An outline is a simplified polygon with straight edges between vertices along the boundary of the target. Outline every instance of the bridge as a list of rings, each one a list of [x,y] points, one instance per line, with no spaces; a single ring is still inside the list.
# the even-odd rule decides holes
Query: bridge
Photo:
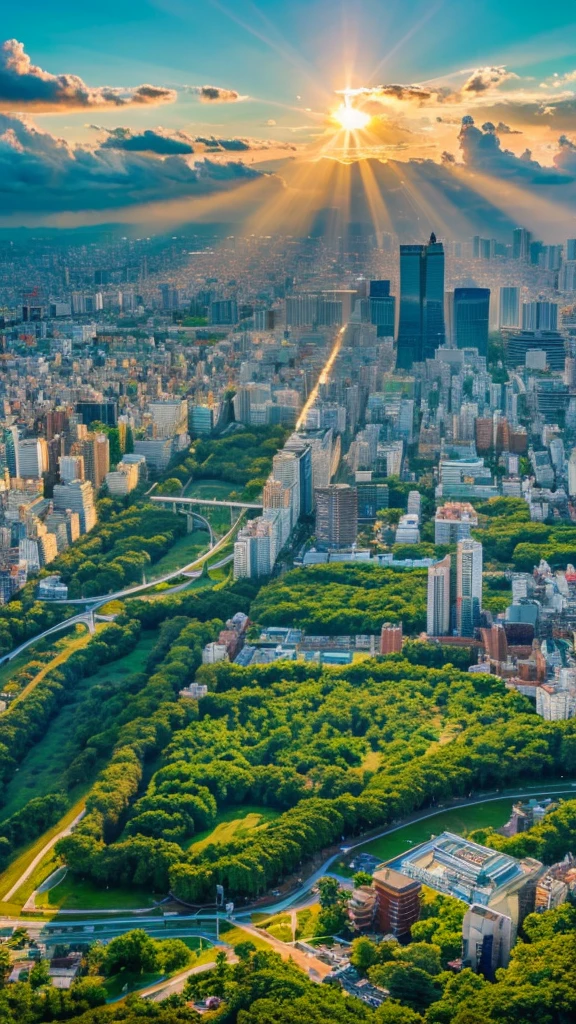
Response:
[[[150,501],[170,504],[182,506],[190,506],[219,507],[233,509],[250,510],[263,511],[263,505],[254,503],[223,500],[181,497],[172,495],[168,496],[155,495],[150,497]]]

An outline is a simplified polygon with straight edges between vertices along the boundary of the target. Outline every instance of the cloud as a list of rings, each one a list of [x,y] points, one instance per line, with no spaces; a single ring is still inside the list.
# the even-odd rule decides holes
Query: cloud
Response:
[[[559,169],[544,167],[537,161],[532,159],[532,154],[528,149],[519,157],[510,151],[502,148],[495,126],[488,121],[481,129],[476,126],[472,117],[468,115],[463,120],[459,140],[464,164],[468,169],[505,179],[520,179],[524,182],[538,185],[551,184],[564,184],[573,180],[570,176],[560,173]]]
[[[108,87],[88,87],[80,77],[70,74],[54,75],[31,63],[30,57],[25,52],[23,44],[14,39],[9,39],[0,46],[0,109],[42,112],[151,105],[156,105],[176,100],[176,92],[171,89],[145,84],[132,89],[123,89]]]
[[[225,154],[229,152],[247,153],[273,150],[286,150],[295,151],[297,147],[293,144],[280,141],[245,137],[234,137],[226,138],[214,136],[198,136],[192,135],[183,130],[171,130],[160,128],[134,132],[129,127],[120,127],[109,129],[95,125],[88,126],[105,134],[105,139],[99,143],[102,149],[111,149],[154,154],[160,156],[179,155],[184,156],[196,153]]]
[[[21,214],[41,215],[71,211],[94,211],[174,199],[208,195],[216,190],[264,176],[260,172],[237,161],[217,163],[207,159],[193,163],[184,155],[152,156],[143,152],[113,148],[105,144],[94,147],[75,147],[19,118],[0,114],[0,215]]]
[[[496,127],[496,133],[500,135],[504,134],[515,135],[520,134],[524,134],[520,130],[512,128],[503,122],[501,120]]]
[[[277,121],[273,119],[269,119],[265,122],[265,126],[269,127],[273,127],[277,126]]]
[[[435,93],[418,85],[387,84],[374,87],[364,87],[353,89],[338,90],[337,94],[352,98],[361,97],[369,101],[376,101],[388,99],[392,99],[403,102],[423,104],[432,99]]]
[[[503,66],[489,66],[483,68],[477,69],[473,72],[464,84],[461,90],[463,94],[477,94],[484,93],[497,87],[504,82],[511,79],[518,79],[517,75],[509,71]]]
[[[202,85],[200,86],[184,86],[183,91],[199,96],[201,102],[212,103],[227,103],[240,102],[249,98],[245,95],[241,95],[238,91],[213,85]]]
[[[561,135],[558,141],[559,151],[554,158],[554,163],[555,167],[564,172],[576,174],[576,143],[565,135]]]
[[[113,129],[105,129],[91,124],[94,129],[106,132],[107,138],[100,143],[101,149],[117,149],[132,152],[139,152],[152,153],[163,156],[174,155],[190,155],[194,153],[194,149],[189,138],[183,133],[166,133],[162,129],[150,130],[145,130],[139,133],[133,133],[129,128],[121,127]]]

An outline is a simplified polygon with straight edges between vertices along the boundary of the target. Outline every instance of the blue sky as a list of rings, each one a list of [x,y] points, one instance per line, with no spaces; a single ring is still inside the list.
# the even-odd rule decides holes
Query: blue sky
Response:
[[[478,65],[503,62],[524,75],[541,75],[572,69],[573,34],[568,27],[576,24],[574,0],[561,0],[545,7],[535,0],[487,0],[471,4],[465,0],[384,3],[379,0],[360,0],[354,3],[262,0],[257,4],[244,0],[230,0],[223,4],[207,0],[101,0],[96,4],[65,0],[27,0],[3,19],[3,35],[19,38],[34,61],[54,73],[69,72],[82,76],[89,84],[133,85],[145,80],[160,84],[206,82],[229,86],[258,99],[316,108],[333,89],[348,84],[377,84],[379,80],[412,82]],[[257,126],[265,111],[265,105],[253,101],[239,109],[218,109],[217,123]],[[171,126],[200,112],[182,101],[162,118]],[[347,59],[353,65],[350,82],[345,65]],[[279,111],[279,120],[292,121],[290,116]],[[203,110],[199,123],[211,121]],[[153,122],[154,112],[147,112],[146,119]]]
[[[559,0],[545,7],[540,0],[291,0],[97,0],[23,0],[3,19],[0,43],[0,214],[33,206],[48,213],[68,210],[145,203],[218,193],[225,183],[251,196],[277,188],[280,199],[286,184],[311,207],[325,199],[310,194],[320,157],[348,163],[366,160],[423,166],[420,186],[461,182],[523,218],[538,196],[541,223],[552,222],[558,209],[561,223],[576,204],[576,6],[573,0]],[[348,132],[338,107],[358,109],[366,128]],[[205,85],[219,87],[218,103],[198,92]],[[276,181],[262,179],[272,169]]]

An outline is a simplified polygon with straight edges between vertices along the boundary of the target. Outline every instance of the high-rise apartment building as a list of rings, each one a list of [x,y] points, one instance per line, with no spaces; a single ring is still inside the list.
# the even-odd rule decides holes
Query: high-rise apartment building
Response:
[[[397,347],[397,364],[399,368],[410,369],[414,362],[421,362],[433,357],[436,349],[444,344],[445,338],[444,307],[444,251],[442,243],[437,242],[435,234],[431,234],[429,243],[425,245],[400,245],[400,308]]]
[[[69,456],[61,456],[58,460],[60,479],[62,483],[68,483],[74,480],[85,480],[84,456],[78,455],[71,455]]]
[[[186,433],[188,424],[188,406],[186,400],[176,399],[149,403],[148,410],[152,417],[154,436],[159,439],[165,439]]]
[[[462,929],[463,941],[463,965],[482,975],[489,981],[494,981],[496,969],[508,967],[512,939],[512,922],[510,917],[481,904],[471,904],[464,917]]]
[[[375,872],[373,876],[373,883],[377,898],[376,925],[379,932],[385,935],[390,934],[399,937],[409,934],[411,926],[418,920],[420,913],[420,899],[421,887],[420,883],[389,867],[383,867]]]
[[[435,530],[434,543],[438,545],[448,545],[456,543],[460,540],[470,537],[471,529],[478,526],[478,516],[472,505],[467,502],[447,502],[442,506],[437,508],[434,521]]]
[[[87,481],[74,480],[68,484],[55,485],[53,500],[55,510],[63,512],[70,510],[77,513],[79,518],[81,533],[87,533],[96,525],[97,515],[94,500],[94,493],[91,482]]]
[[[474,636],[474,628],[478,625],[482,604],[482,572],[483,564],[481,543],[468,538],[458,542],[457,549],[456,618],[457,631],[460,636]]]
[[[490,288],[455,288],[454,293],[454,329],[456,345],[459,349],[476,348],[481,356],[487,356],[488,344],[490,302]]]
[[[3,434],[3,438],[5,457],[5,462],[11,478],[20,478],[19,442],[19,434],[16,426],[9,426],[4,429]]]
[[[25,479],[30,478],[41,479],[44,473],[48,471],[49,462],[47,442],[44,438],[19,439],[18,446],[18,459],[20,476]]]
[[[96,493],[101,487],[110,468],[109,445],[109,440],[107,435],[103,433],[98,434],[90,433],[85,439],[72,443],[71,454],[83,457],[85,479],[91,483]]]
[[[427,636],[447,636],[450,631],[451,605],[451,558],[448,554],[446,557],[428,569],[427,598]]]
[[[329,549],[351,547],[356,541],[357,535],[358,498],[356,489],[344,484],[336,484],[316,489],[316,540],[319,548]]]

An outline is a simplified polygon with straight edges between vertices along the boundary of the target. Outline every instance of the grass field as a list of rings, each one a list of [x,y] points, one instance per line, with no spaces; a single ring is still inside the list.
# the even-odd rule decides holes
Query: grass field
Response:
[[[210,829],[195,835],[187,845],[193,853],[198,853],[211,842],[224,843],[229,842],[234,838],[244,838],[252,831],[266,827],[267,823],[277,817],[279,813],[271,809],[249,805],[244,805],[228,809],[218,814],[214,826]]]
[[[216,479],[202,479],[198,480],[193,480],[185,489],[184,496],[189,497],[211,499],[219,499],[224,500],[234,491],[238,492],[242,490],[242,487],[229,482]]]
[[[163,898],[165,894],[152,895],[145,890],[136,888],[122,889],[108,888],[102,889],[87,881],[79,880],[67,875],[56,887],[36,896],[36,907],[57,910],[133,910],[151,908],[155,902]]]
[[[0,668],[0,692],[5,688],[19,671],[27,666],[32,660],[40,660],[44,663],[43,675],[52,665],[53,660],[58,657],[60,662],[66,657],[70,649],[74,649],[74,645],[77,639],[87,642],[89,635],[86,629],[81,627],[73,627],[73,632],[67,635],[65,631],[57,638],[52,637],[40,642],[40,645],[32,645],[12,660],[3,664]],[[31,682],[35,684],[37,679]]]
[[[150,571],[150,575],[154,578],[158,578],[185,567],[208,549],[210,541],[208,530],[195,530],[178,539],[171,547],[167,554],[154,564]]]
[[[0,875],[0,900],[13,886],[28,866],[52,838],[57,835],[71,823],[83,807],[83,800],[79,799],[53,827],[46,832],[32,844],[22,851]],[[55,865],[52,860],[53,856],[53,850],[48,855],[32,874],[27,882],[14,894],[13,903],[0,903],[0,912],[8,915],[19,912],[23,904],[33,890],[34,886],[28,891],[29,882],[35,879],[37,885],[48,875]],[[26,897],[21,896],[26,885]]]
[[[68,740],[76,706],[95,684],[141,671],[156,640],[155,634],[143,635],[135,649],[124,657],[100,668],[95,674],[80,681],[70,701],[50,723],[44,736],[28,753],[4,792],[3,806],[0,810],[0,819],[4,820],[22,808],[30,799],[60,790],[63,775],[76,753],[71,751]]]
[[[33,679],[27,684],[13,701],[14,705],[26,698],[49,672],[67,660],[70,654],[86,646],[91,638],[91,634],[86,628],[75,626],[73,633],[60,639],[55,646],[55,653]],[[35,659],[33,654],[31,660]],[[102,627],[97,625],[97,629]]]
[[[407,852],[412,846],[429,840],[432,834],[437,835],[444,831],[449,831],[464,835],[478,828],[501,827],[508,819],[512,810],[513,798],[508,797],[455,810],[442,811],[428,819],[410,824],[387,836],[366,844],[359,848],[359,852],[372,854],[386,861]],[[574,790],[563,795],[574,797]],[[540,795],[546,795],[543,789]]]
[[[107,979],[104,984],[107,994],[108,1000],[114,1000],[140,989],[153,985],[163,979],[165,975],[158,973],[149,974],[126,971],[122,972]]]
[[[220,926],[220,939],[225,943],[233,947],[243,942],[252,942],[258,950],[263,950],[270,951],[270,944],[263,939],[250,932],[245,931],[241,927],[233,925],[228,922],[222,922]]]

